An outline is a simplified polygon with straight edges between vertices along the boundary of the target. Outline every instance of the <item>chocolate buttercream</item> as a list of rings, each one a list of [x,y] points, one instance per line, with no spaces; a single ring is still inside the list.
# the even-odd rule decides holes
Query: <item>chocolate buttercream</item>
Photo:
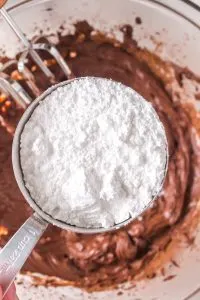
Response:
[[[197,221],[200,180],[198,175],[200,164],[200,149],[198,133],[196,129],[199,120],[197,113],[192,104],[182,103],[180,94],[173,100],[172,80],[176,79],[177,71],[170,63],[165,63],[155,55],[140,49],[132,38],[132,28],[128,26],[123,26],[124,39],[123,43],[113,40],[98,32],[94,33],[94,29],[85,22],[81,22],[76,25],[76,31],[75,35],[59,36],[58,48],[67,61],[75,76],[95,76],[111,78],[133,88],[145,98],[152,103],[159,115],[166,129],[169,147],[169,168],[162,193],[153,206],[144,213],[139,219],[134,221],[126,227],[114,232],[91,235],[78,234],[50,226],[36,246],[24,267],[22,272],[35,272],[60,278],[60,284],[71,284],[82,287],[95,289],[106,288],[125,281],[146,276],[154,277],[156,271],[162,266],[165,256],[169,260],[168,250],[170,246],[177,243],[181,236],[185,236],[186,241],[191,242],[189,237],[190,230]],[[0,243],[2,247],[32,212],[31,208],[27,205],[18,188],[13,175],[11,159],[12,133],[23,111],[12,104],[10,109],[2,111],[2,125],[0,129]],[[30,66],[35,74],[40,91],[46,90],[49,84],[41,72],[30,62]],[[51,68],[58,81],[65,80],[64,76],[55,62],[51,60]],[[52,279],[37,280],[37,284],[59,284],[59,282]],[[19,78],[22,84],[27,88],[26,83]],[[179,81],[181,72],[179,67]],[[173,79],[173,69],[175,75]]]

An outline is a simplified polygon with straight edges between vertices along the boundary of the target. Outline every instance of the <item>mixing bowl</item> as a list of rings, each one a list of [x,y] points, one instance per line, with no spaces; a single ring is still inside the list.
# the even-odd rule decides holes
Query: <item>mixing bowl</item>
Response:
[[[122,34],[119,29],[119,25],[124,24],[131,24],[134,28],[134,37],[138,43],[138,45],[156,53],[165,60],[173,62],[183,67],[187,67],[196,74],[200,76],[200,61],[198,57],[200,52],[200,10],[198,6],[189,1],[184,1],[178,0],[174,1],[142,0],[78,0],[31,0],[27,1],[9,1],[10,12],[26,34],[30,38],[40,34],[42,28],[42,34],[53,34],[51,41],[57,43],[56,33],[62,27],[62,32],[73,32],[74,28],[72,24],[78,20],[86,20],[96,28],[107,33],[111,36],[121,40]],[[200,257],[199,253],[200,241],[200,234],[197,229],[196,238],[196,247],[185,247],[179,249],[177,260],[180,264],[180,268],[171,263],[166,266],[165,273],[165,277],[172,280],[163,280],[163,276],[157,276],[150,280],[141,281],[136,284],[136,287],[129,283],[125,283],[118,288],[107,291],[89,293],[80,289],[71,286],[55,287],[40,286],[36,287],[31,286],[31,277],[27,275],[20,275],[18,279],[19,283],[17,287],[20,299],[67,299],[109,299],[112,297],[116,299],[154,300],[158,299],[167,300],[199,299],[198,292],[200,285],[199,277],[200,273]],[[7,25],[0,18],[0,55],[6,53],[9,57],[13,57],[22,47]],[[141,18],[142,24],[136,26],[136,17]],[[37,274],[41,279],[42,275]]]

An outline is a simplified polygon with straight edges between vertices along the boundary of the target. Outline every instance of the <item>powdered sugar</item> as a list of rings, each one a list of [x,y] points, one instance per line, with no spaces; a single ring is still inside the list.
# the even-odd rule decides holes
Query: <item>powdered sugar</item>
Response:
[[[136,216],[141,213],[159,190],[164,176],[167,156],[165,131],[163,127],[151,105],[131,89],[110,80],[95,78],[81,78],[55,90],[38,105],[24,128],[21,138],[21,162],[25,183],[33,199],[45,212],[64,222],[81,227],[108,227],[128,219],[130,215]]]

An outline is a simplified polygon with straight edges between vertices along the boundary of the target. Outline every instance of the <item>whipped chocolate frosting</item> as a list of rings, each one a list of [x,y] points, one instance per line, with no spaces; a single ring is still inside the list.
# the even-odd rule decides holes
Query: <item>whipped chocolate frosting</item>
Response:
[[[75,35],[60,36],[58,47],[61,53],[65,57],[75,76],[96,76],[113,79],[133,88],[145,98],[152,103],[159,115],[166,129],[169,147],[169,167],[163,190],[160,196],[153,207],[147,210],[138,220],[134,221],[126,227],[114,232],[91,235],[78,234],[50,226],[33,251],[23,269],[24,272],[34,272],[61,278],[63,284],[69,283],[77,286],[94,289],[105,288],[129,280],[143,276],[153,277],[160,264],[158,263],[174,241],[183,236],[190,242],[189,230],[194,222],[198,213],[197,206],[200,194],[200,177],[198,173],[200,166],[200,147],[198,143],[198,134],[194,127],[197,114],[193,107],[173,99],[170,79],[159,68],[167,71],[172,67],[168,63],[164,63],[156,56],[138,48],[137,44],[132,39],[132,28],[128,26],[123,26],[124,40],[123,44],[112,40],[100,33],[92,34],[94,29],[85,22],[81,22],[76,25],[76,31]],[[0,132],[0,245],[3,246],[30,214],[31,210],[23,198],[16,184],[12,170],[11,157],[12,133],[22,113],[18,108],[14,106],[4,115]],[[33,68],[41,91],[45,90],[49,84],[39,70]],[[53,63],[51,67],[58,81],[65,79],[58,66]],[[52,279],[43,283],[53,284],[55,280]],[[185,71],[178,68],[179,75]],[[27,88],[25,83],[22,79],[23,85]]]

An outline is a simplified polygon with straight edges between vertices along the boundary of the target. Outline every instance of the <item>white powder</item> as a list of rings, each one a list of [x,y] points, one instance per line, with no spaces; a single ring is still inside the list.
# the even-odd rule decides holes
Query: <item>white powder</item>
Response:
[[[21,163],[26,186],[35,202],[47,213],[59,220],[81,227],[108,227],[128,219],[130,215],[137,216],[149,203],[154,195],[159,191],[165,170],[166,160],[166,138],[164,129],[157,115],[151,105],[147,102],[133,90],[120,84],[110,80],[95,78],[82,78],[67,85],[58,88],[37,106],[25,127],[21,137]]]

